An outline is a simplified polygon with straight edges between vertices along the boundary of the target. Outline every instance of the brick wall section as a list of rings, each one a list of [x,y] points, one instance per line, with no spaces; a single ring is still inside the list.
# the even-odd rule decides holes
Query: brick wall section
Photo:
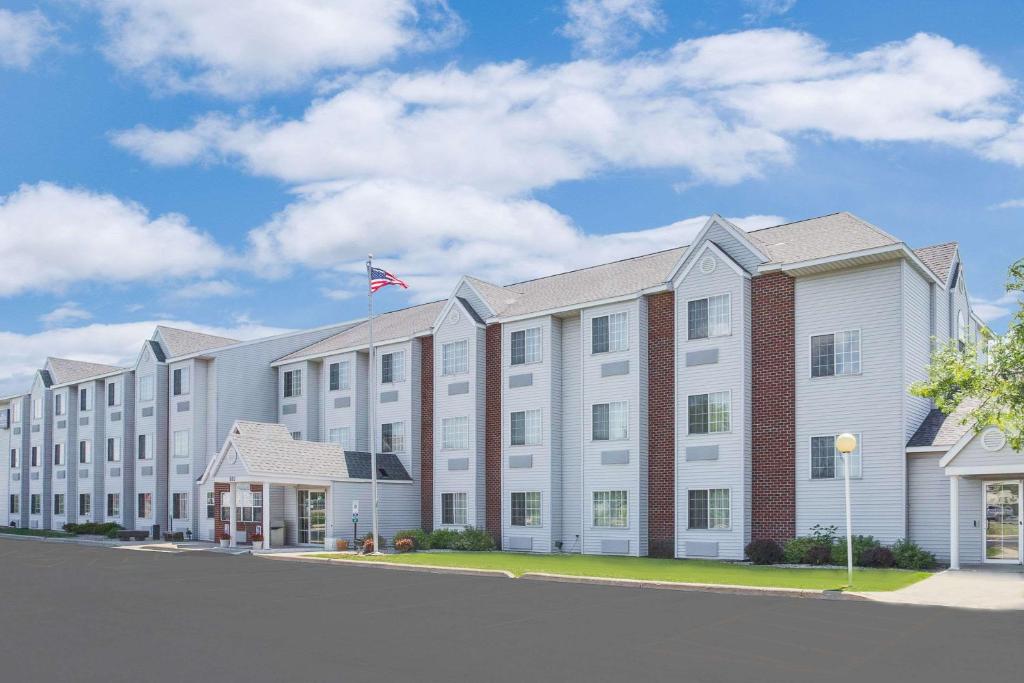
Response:
[[[421,498],[421,527],[428,532],[433,529],[433,469],[434,444],[433,437],[434,415],[434,367],[433,336],[421,337],[421,449],[420,476]]]
[[[675,428],[674,321],[674,292],[666,292],[647,296],[648,314],[648,413],[649,417],[648,440],[648,514],[649,554],[653,556],[674,557],[675,505]]]
[[[501,324],[491,324],[486,327],[485,348],[485,484],[486,501],[485,524],[486,529],[494,538],[499,550],[501,546],[501,487],[502,453],[501,426],[502,419],[501,406]]]
[[[752,538],[782,541],[795,536],[795,287],[793,278],[781,273],[771,273],[752,278]]]
[[[224,529],[228,522],[220,521],[222,494],[229,493],[229,485],[225,483],[215,483],[214,488],[216,509],[215,532],[215,540],[218,542],[224,538]],[[236,519],[236,531],[245,531],[247,539],[260,527],[263,532],[267,532],[262,522],[243,522]],[[264,486],[257,484],[252,484],[250,489],[254,492],[262,492]],[[205,513],[205,505],[201,507]]]

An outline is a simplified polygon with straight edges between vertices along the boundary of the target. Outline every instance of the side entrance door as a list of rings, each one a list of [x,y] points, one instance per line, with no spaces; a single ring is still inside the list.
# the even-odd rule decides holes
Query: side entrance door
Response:
[[[984,561],[994,563],[1013,563],[1020,564],[1022,560],[1021,550],[1024,543],[1024,521],[1021,517],[1021,502],[1022,482],[1018,480],[984,482],[985,529],[984,542]]]

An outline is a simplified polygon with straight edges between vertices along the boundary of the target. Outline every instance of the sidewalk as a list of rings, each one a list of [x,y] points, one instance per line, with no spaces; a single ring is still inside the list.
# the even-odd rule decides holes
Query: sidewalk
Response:
[[[923,581],[899,590],[882,593],[871,592],[853,593],[875,601],[897,604],[921,605],[994,610],[1024,610],[1024,571],[1019,567],[990,567],[986,566],[941,572]]]

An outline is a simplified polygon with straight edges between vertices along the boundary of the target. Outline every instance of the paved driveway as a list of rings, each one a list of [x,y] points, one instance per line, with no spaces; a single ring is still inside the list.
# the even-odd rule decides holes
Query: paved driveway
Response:
[[[0,539],[0,680],[9,681],[347,681],[631,681],[752,681],[1013,680],[1019,675],[1021,624],[1020,613],[965,611],[859,602],[666,591],[391,571],[385,569],[286,562],[202,552],[172,554]]]
[[[975,609],[1024,610],[1024,569],[1018,566],[997,566],[993,565],[967,568],[956,571],[945,571],[898,591],[868,594],[872,599],[890,603],[954,607]]]

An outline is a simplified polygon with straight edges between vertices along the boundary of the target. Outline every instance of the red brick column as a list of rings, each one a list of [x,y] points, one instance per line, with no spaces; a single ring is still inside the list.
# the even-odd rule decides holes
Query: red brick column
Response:
[[[647,296],[648,316],[648,529],[649,556],[674,557],[675,517],[675,397],[674,291]]]
[[[499,550],[501,546],[501,502],[502,443],[501,436],[502,412],[501,403],[501,324],[491,324],[486,327],[485,346],[485,475],[486,508],[485,519],[486,529],[494,538]]]
[[[229,493],[229,485],[225,483],[214,483],[214,489],[216,510],[215,515],[215,541],[218,542],[225,538],[224,531],[224,527],[227,522],[221,520],[221,506],[222,494]]]
[[[432,336],[421,337],[421,433],[420,440],[421,446],[420,465],[421,511],[421,528],[427,531],[433,530],[433,468],[434,442],[433,438],[434,400],[434,348]]]
[[[795,287],[793,278],[781,273],[770,273],[752,279],[752,510],[752,538],[782,541],[795,536],[795,309]]]

